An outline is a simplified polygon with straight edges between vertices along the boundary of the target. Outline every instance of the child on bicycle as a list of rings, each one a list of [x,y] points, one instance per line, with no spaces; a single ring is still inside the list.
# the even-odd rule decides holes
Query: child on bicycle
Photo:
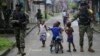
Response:
[[[62,39],[63,38],[57,39],[58,35],[59,37],[61,33],[62,34],[63,29],[60,27],[58,26],[60,26],[60,22],[58,21],[55,23],[54,23],[53,27],[49,29],[52,31],[53,36],[51,42],[50,49],[51,53],[52,51],[53,44],[55,46],[58,41],[59,43],[60,47],[63,51],[63,47],[61,43]]]
[[[68,44],[69,50],[67,50],[67,52],[71,52],[71,43],[73,47],[73,51],[76,52],[76,50],[73,40],[73,33],[74,31],[72,27],[71,26],[71,22],[68,22],[67,24],[67,28],[66,26],[65,31],[68,37],[67,40],[69,44],[69,46]]]
[[[46,32],[47,32],[47,28],[45,24],[45,21],[41,21],[39,28],[40,40],[41,42],[42,40],[42,47],[45,47],[45,43],[47,35]]]

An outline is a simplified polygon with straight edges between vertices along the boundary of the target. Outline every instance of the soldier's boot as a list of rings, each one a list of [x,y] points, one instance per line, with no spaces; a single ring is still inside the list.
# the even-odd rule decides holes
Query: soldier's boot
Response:
[[[84,38],[80,39],[80,52],[84,52],[83,41],[83,39]]]
[[[96,51],[92,49],[92,44],[90,40],[89,45],[88,51],[93,53],[94,52]]]
[[[19,47],[18,49],[18,53],[16,54],[21,54],[21,51]]]
[[[80,50],[80,52],[84,52],[83,47],[81,47]]]
[[[27,54],[24,52],[24,48],[21,48],[21,55],[24,56]]]
[[[88,51],[91,52],[95,52],[92,48],[88,48]]]
[[[96,51],[93,49],[92,48],[93,37],[90,37],[89,40],[89,46],[88,51],[93,53],[94,52]]]
[[[96,52],[92,49],[91,45],[88,49],[89,52]]]
[[[89,46],[88,51],[93,53],[94,52],[96,51],[93,49],[92,48],[93,37],[90,37],[91,35],[89,37]]]

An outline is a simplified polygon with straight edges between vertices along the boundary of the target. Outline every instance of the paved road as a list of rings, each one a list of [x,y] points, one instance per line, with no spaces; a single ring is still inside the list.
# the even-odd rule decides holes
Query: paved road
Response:
[[[97,51],[94,53],[90,53],[87,51],[88,47],[88,39],[85,34],[84,41],[85,39],[84,48],[85,52],[83,52],[81,53],[79,49],[79,37],[78,33],[79,35],[78,28],[77,21],[76,21],[72,23],[72,27],[73,27],[75,32],[74,33],[74,41],[76,46],[77,52],[73,52],[69,53],[65,51],[69,48],[68,47],[67,44],[68,46],[66,39],[67,38],[65,33],[63,33],[64,39],[64,44],[63,42],[64,49],[64,53],[63,54],[59,53],[60,54],[50,53],[49,49],[51,48],[49,47],[52,35],[50,31],[49,34],[50,32],[50,35],[47,39],[46,43],[46,47],[44,48],[41,47],[41,42],[39,40],[39,35],[37,35],[38,29],[39,28],[36,28],[33,30],[32,31],[26,38],[25,41],[26,39],[26,47],[25,52],[27,53],[26,56],[100,56],[100,37],[99,39],[100,35],[99,33],[94,33],[94,44],[93,48]],[[55,21],[59,21],[62,22],[62,18],[60,14],[59,16],[54,17],[51,19],[50,19],[46,22],[47,26],[50,26],[50,28]],[[20,56],[18,55],[17,54],[17,48],[15,48],[6,56]],[[63,28],[63,25],[62,26]]]

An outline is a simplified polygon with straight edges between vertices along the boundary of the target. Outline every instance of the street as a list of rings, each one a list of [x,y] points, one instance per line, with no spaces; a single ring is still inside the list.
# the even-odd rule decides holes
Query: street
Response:
[[[61,53],[56,54],[55,52],[51,53],[50,50],[50,44],[52,36],[51,32],[49,30],[50,36],[47,37],[46,46],[47,47],[43,48],[40,46],[42,45],[39,39],[39,35],[37,34],[38,32],[38,28],[33,29],[30,34],[26,36],[25,40],[26,46],[25,50],[26,54],[26,56],[100,56],[100,40],[99,36],[100,38],[100,33],[98,33],[94,32],[93,44],[93,48],[95,51],[95,53],[92,53],[88,52],[88,39],[86,35],[84,37],[84,52],[80,52],[79,41],[79,33],[77,21],[74,21],[72,24],[72,26],[74,30],[74,41],[77,51],[78,52],[74,52],[72,51],[71,53],[67,52],[68,49],[67,36],[65,32],[63,32],[64,43],[63,41],[64,53],[63,54]],[[52,26],[54,22],[59,21],[62,23],[62,16],[60,13],[60,15],[53,17],[50,19],[46,21],[46,25],[49,27],[53,27]],[[10,52],[7,56],[19,56],[21,55],[17,55],[17,48],[16,47],[11,51]],[[63,28],[63,24],[61,24],[62,29]],[[72,48],[71,48],[72,50],[74,49]]]

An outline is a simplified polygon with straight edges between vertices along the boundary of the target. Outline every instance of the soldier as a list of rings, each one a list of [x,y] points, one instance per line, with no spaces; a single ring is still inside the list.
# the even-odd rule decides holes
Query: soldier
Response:
[[[86,32],[88,37],[89,45],[88,51],[91,52],[95,52],[92,48],[93,36],[93,32],[91,26],[92,25],[90,25],[93,20],[93,16],[92,18],[93,14],[90,10],[87,3],[86,2],[82,2],[80,5],[80,9],[76,15],[75,14],[75,19],[71,20],[73,21],[78,18],[79,18],[78,25],[79,23],[79,29],[80,43],[80,51],[83,52],[84,52],[83,48],[84,34]]]
[[[22,5],[21,4],[17,4],[16,6],[16,10],[13,11],[12,16],[13,17],[11,21],[12,25],[13,25],[16,39],[16,43],[18,50],[18,54],[22,54],[22,56],[26,55],[25,54],[24,50],[25,48],[25,39],[24,41],[25,34],[26,26],[28,22],[28,20],[25,13],[22,11],[21,12]]]

